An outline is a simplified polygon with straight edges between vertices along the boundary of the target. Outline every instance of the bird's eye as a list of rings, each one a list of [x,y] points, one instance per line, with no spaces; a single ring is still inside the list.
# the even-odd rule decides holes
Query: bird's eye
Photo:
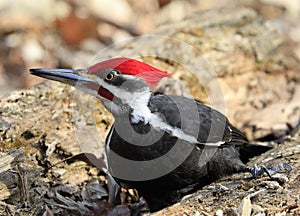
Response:
[[[114,76],[114,74],[112,73],[110,73],[106,75],[105,80],[109,81],[113,80]]]
[[[107,74],[105,78],[106,81],[109,81],[113,80],[118,73],[117,71],[113,70]]]

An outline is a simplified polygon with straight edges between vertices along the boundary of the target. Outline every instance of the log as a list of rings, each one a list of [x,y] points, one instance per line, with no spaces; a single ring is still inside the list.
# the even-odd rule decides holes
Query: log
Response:
[[[126,56],[139,59],[171,73],[186,86],[192,96],[218,109],[227,115],[233,124],[244,131],[251,140],[270,140],[285,137],[294,128],[299,120],[300,104],[299,63],[288,40],[252,10],[247,8],[223,8],[194,13],[183,21],[162,26],[150,35],[133,38],[100,51],[89,64],[112,57]],[[30,89],[17,91],[0,100],[0,147],[5,156],[22,149],[22,158],[5,165],[5,170],[0,173],[1,187],[5,192],[0,197],[0,214],[15,213],[22,215],[48,214],[73,215],[84,214],[92,210],[80,202],[82,189],[86,190],[87,184],[91,179],[99,179],[99,186],[106,184],[105,174],[90,164],[97,163],[97,168],[102,169],[104,164],[87,154],[88,160],[78,161],[80,152],[91,153],[100,159],[103,152],[105,138],[114,118],[95,99],[68,86],[54,82],[47,81]],[[275,145],[274,149],[254,159],[251,163],[271,163],[288,162],[295,168],[289,173],[288,178],[280,176],[271,181],[265,178],[245,182],[243,174],[231,176],[208,186],[180,203],[155,214],[160,215],[205,214],[247,212],[251,206],[251,211],[268,213],[285,212],[299,213],[299,205],[296,201],[299,193],[300,141],[299,128],[296,128],[293,136],[288,136],[282,145]],[[104,215],[113,207],[109,205],[92,201],[91,206],[95,202]],[[173,86],[167,85],[163,87],[167,93]]]

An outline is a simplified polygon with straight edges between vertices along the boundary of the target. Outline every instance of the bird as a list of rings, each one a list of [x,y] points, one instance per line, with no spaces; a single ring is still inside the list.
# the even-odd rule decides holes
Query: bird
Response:
[[[265,173],[270,177],[279,170],[286,168],[290,168],[290,164],[282,163],[270,168],[263,165],[251,167],[245,165],[249,158],[267,151],[272,147],[250,143],[244,134],[230,123],[228,119],[220,112],[192,98],[176,95],[169,95],[152,91],[163,78],[172,78],[171,74],[138,60],[124,57],[120,57],[102,61],[85,69],[34,68],[30,69],[31,74],[73,86],[96,97],[113,114],[115,121],[107,136],[105,150],[109,174],[119,187],[136,189],[140,195],[146,200],[151,212],[157,211],[178,201],[185,195],[193,192],[207,184],[230,174],[242,172],[248,172],[255,178]]]

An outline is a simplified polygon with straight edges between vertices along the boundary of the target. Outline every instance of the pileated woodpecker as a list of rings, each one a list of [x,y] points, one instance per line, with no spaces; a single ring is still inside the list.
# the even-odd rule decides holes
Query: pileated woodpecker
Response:
[[[282,164],[272,168],[260,167],[246,167],[245,162],[252,156],[257,155],[270,149],[264,146],[249,144],[243,133],[230,124],[227,118],[219,112],[195,100],[176,95],[152,94],[151,89],[156,86],[163,77],[171,77],[171,75],[142,62],[127,58],[115,58],[98,63],[86,69],[74,70],[68,69],[42,68],[30,69],[32,74],[71,85],[97,97],[114,116],[115,122],[107,137],[106,144],[106,150],[108,170],[118,184],[126,188],[135,188],[146,199],[151,211],[156,211],[179,200],[184,195],[193,191],[206,184],[223,176],[238,172],[250,172],[254,178],[265,172],[270,176],[282,167],[289,168],[288,164]]]

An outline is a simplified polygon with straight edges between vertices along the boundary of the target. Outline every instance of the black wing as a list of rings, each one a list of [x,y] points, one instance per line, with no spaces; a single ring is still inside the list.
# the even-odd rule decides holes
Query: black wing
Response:
[[[199,146],[214,146],[241,145],[249,142],[247,138],[237,129],[231,125],[226,117],[222,113],[195,100],[175,95],[158,95],[151,97],[149,104],[151,112],[160,114],[163,119],[169,124],[174,127],[179,128],[186,134],[193,136],[197,139]]]

